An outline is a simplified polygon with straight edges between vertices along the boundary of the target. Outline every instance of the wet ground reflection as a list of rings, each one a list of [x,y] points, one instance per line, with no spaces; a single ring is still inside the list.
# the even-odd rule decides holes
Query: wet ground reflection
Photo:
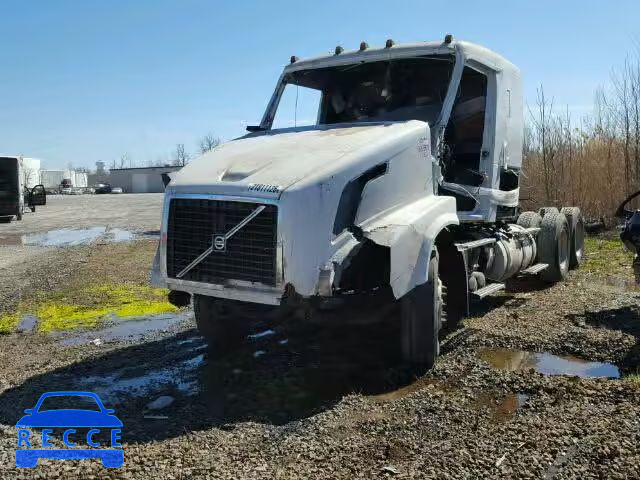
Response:
[[[493,349],[487,348],[479,351],[479,357],[495,368],[510,371],[524,371],[532,369],[539,373],[546,375],[563,375],[590,378],[620,378],[619,368],[610,363],[594,362],[571,356],[557,356],[546,352],[542,353],[507,349]]]

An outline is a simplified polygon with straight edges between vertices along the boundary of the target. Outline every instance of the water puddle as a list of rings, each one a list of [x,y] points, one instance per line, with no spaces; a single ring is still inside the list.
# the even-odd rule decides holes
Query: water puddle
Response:
[[[204,354],[189,359],[181,361],[171,367],[162,368],[150,371],[140,375],[127,375],[126,371],[99,376],[90,376],[82,378],[79,382],[82,387],[97,394],[103,402],[112,405],[116,405],[123,402],[127,397],[147,397],[157,392],[163,392],[172,387],[183,395],[192,396],[199,393],[198,369],[204,362]]]
[[[23,333],[30,332],[34,330],[37,325],[38,321],[37,317],[33,315],[27,314],[22,317],[17,327],[17,331]]]
[[[539,373],[546,375],[558,375],[575,376],[585,378],[620,378],[619,368],[609,363],[587,361],[573,356],[558,356],[547,353],[543,353],[506,349],[484,349],[479,352],[479,357],[495,368],[510,371],[524,371],[532,369]]]
[[[52,335],[63,337],[62,344],[65,346],[76,346],[91,343],[97,338],[102,342],[119,341],[130,341],[134,342],[140,340],[150,334],[166,331],[191,318],[191,312],[181,312],[177,313],[160,314],[151,316],[120,318],[114,315],[108,320],[106,326],[96,329],[70,333],[66,332],[56,332]],[[192,339],[184,342],[189,342],[195,344],[196,348],[204,347],[202,340]]]
[[[256,340],[270,336],[275,334],[276,333],[273,329],[269,329],[255,334],[249,335],[247,337],[251,340]]]
[[[139,237],[134,233],[130,231],[118,228],[114,228],[108,231],[107,231],[103,240],[107,242],[117,242],[115,243],[123,242],[132,241]]]
[[[35,233],[24,235],[10,234],[0,235],[0,246],[28,246],[51,247],[71,247],[90,244],[99,241],[107,243],[117,243],[133,241],[138,239],[147,238],[157,238],[156,232],[148,232],[138,233],[119,228],[108,228],[104,226],[96,226],[85,228],[67,228],[52,230],[41,233]]]
[[[511,420],[519,409],[523,407],[529,399],[529,395],[521,393],[512,393],[502,396],[490,393],[483,393],[478,396],[474,403],[476,408],[487,409],[495,421],[504,422]]]

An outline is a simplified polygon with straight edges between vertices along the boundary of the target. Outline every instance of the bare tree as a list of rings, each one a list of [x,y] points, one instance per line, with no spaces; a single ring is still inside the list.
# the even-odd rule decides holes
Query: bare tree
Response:
[[[188,163],[190,159],[190,155],[185,150],[184,144],[177,144],[176,149],[174,156],[173,164],[177,166],[184,166]]]
[[[23,171],[23,185],[27,187],[37,174],[36,170],[32,168],[25,167],[22,171]]]
[[[120,156],[118,166],[117,168],[121,168],[119,169],[126,168],[128,164],[128,166],[131,167],[131,159],[129,154],[125,152],[125,153]]]
[[[202,138],[199,145],[200,153],[204,154],[212,150],[216,147],[221,143],[219,138],[215,137],[210,133]]]

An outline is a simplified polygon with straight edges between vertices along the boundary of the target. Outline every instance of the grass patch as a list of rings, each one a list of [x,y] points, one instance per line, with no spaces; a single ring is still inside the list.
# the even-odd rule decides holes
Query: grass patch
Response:
[[[585,245],[587,261],[583,267],[584,271],[588,273],[603,275],[613,275],[622,273],[628,271],[629,275],[632,276],[632,267],[633,255],[625,249],[622,243],[619,239],[615,239],[599,237],[587,237],[585,240]]]
[[[624,381],[630,383],[638,388],[640,388],[640,372],[638,372],[631,374],[627,375],[624,377]]]
[[[14,314],[7,315],[0,317],[0,334],[4,334],[12,332],[15,330],[19,323],[21,315],[16,313]]]
[[[0,317],[0,331],[5,333],[15,330],[20,318],[25,314],[30,313],[39,317],[39,331],[63,330],[84,327],[95,327],[107,316],[113,314],[123,317],[150,315],[179,311],[178,309],[167,301],[167,290],[161,289],[155,289],[148,286],[136,285],[103,284],[90,286],[75,290],[50,293],[40,292],[33,300],[20,304],[17,312]]]

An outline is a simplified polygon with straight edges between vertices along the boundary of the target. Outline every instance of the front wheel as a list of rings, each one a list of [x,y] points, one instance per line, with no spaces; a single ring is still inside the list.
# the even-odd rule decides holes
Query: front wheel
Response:
[[[438,336],[442,321],[442,287],[438,272],[438,253],[434,250],[431,255],[428,272],[428,282],[415,287],[400,300],[401,308],[401,339],[403,360],[412,365],[428,369],[432,368],[439,352],[439,343]]]

